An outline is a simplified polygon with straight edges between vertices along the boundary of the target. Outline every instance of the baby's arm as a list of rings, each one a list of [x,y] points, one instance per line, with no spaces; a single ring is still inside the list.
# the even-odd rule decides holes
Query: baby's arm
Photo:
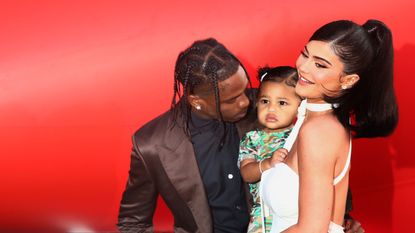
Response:
[[[241,174],[245,182],[252,183],[258,182],[259,181],[261,177],[261,173],[267,170],[273,166],[277,163],[284,161],[285,157],[287,156],[288,152],[286,149],[280,148],[274,152],[272,157],[262,160],[262,162],[256,160],[252,158],[247,158],[241,161],[240,162],[240,166]]]
[[[249,158],[242,160],[240,163],[240,169],[243,180],[248,183],[255,183],[259,181],[261,177],[261,173],[259,169],[259,162],[258,162],[254,159]],[[261,166],[265,167],[263,163],[265,162],[262,162]]]

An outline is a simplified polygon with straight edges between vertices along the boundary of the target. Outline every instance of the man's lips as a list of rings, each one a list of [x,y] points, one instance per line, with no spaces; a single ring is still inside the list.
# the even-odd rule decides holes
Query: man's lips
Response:
[[[245,110],[241,112],[236,116],[242,118],[243,117],[247,114],[247,110]]]

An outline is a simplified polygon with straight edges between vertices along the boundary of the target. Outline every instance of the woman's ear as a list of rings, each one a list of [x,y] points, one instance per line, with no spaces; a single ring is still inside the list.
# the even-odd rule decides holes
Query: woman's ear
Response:
[[[358,82],[360,78],[359,75],[355,74],[351,74],[349,75],[343,76],[340,80],[341,89],[346,90],[344,89],[348,89],[352,87]]]

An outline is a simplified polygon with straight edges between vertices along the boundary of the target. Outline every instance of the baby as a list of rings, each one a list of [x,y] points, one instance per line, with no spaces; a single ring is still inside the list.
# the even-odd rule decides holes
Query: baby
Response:
[[[258,190],[262,172],[273,166],[277,163],[283,161],[288,154],[287,150],[282,148],[286,139],[291,131],[301,99],[295,92],[295,86],[298,79],[298,75],[296,69],[288,66],[281,66],[273,68],[265,67],[259,69],[258,74],[260,81],[259,91],[256,104],[257,108],[257,118],[262,128],[248,132],[241,140],[240,145],[238,164],[240,168],[242,176],[245,182],[249,183],[250,192],[253,198],[253,205],[250,214],[251,219],[247,232],[251,233],[258,232],[269,232],[271,228],[272,216],[262,218],[261,209],[261,202]]]

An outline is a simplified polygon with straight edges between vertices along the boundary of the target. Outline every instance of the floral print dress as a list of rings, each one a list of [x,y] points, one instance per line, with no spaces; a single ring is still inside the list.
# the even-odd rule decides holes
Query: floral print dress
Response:
[[[291,128],[278,132],[274,132],[268,133],[264,131],[260,130],[256,130],[248,132],[242,139],[240,143],[238,163],[238,167],[240,167],[240,162],[246,159],[254,159],[258,162],[272,156],[273,152],[280,148],[284,145],[285,141],[292,129],[293,128]],[[262,232],[262,224],[264,221],[261,220],[261,209],[259,191],[259,186],[260,180],[256,183],[250,183],[249,186],[250,192],[253,198],[253,205],[250,213],[250,217],[251,217],[247,232],[252,233],[257,233]],[[265,220],[265,231],[270,232],[272,220],[272,216],[269,216],[264,219]]]

